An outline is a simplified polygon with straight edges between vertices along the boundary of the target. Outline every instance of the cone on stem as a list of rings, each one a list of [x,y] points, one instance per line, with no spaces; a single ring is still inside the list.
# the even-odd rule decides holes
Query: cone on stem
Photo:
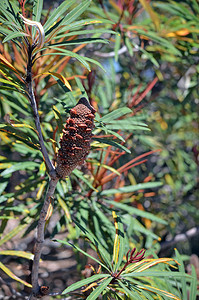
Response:
[[[63,178],[70,175],[71,172],[79,165],[79,166],[83,164],[85,159],[89,152],[92,135],[92,131],[94,127],[94,119],[96,110],[92,107],[86,98],[81,98],[75,107],[70,110],[70,116],[67,120],[63,130],[63,135],[60,141],[60,147],[58,151],[56,172],[60,178]]]

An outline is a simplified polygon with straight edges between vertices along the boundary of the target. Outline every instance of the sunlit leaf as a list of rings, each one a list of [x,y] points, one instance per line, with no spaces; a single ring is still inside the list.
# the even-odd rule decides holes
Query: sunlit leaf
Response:
[[[14,280],[19,282],[28,287],[32,287],[32,285],[21,279],[17,276],[11,271],[9,271],[11,270],[7,268],[4,264],[0,262],[0,269],[5,273],[11,278]]]
[[[98,279],[106,278],[107,276],[107,274],[97,274],[95,275],[94,275],[90,277],[77,282],[71,285],[65,289],[62,293],[62,295],[68,294],[69,293],[84,286],[96,281],[100,280]]]
[[[97,299],[99,295],[104,291],[109,284],[111,282],[112,278],[110,275],[108,278],[103,280],[95,290],[94,288],[94,290],[87,298],[87,300],[93,300]]]

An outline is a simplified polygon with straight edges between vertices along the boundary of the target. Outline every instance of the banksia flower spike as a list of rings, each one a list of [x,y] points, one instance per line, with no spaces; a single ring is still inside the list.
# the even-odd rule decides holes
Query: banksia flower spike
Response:
[[[60,148],[58,151],[56,172],[61,179],[69,175],[78,165],[82,165],[85,159],[89,152],[92,134],[92,131],[94,127],[94,119],[96,110],[92,107],[86,98],[81,98],[76,106],[70,110],[70,116],[67,120],[63,130],[63,135],[60,141]]]

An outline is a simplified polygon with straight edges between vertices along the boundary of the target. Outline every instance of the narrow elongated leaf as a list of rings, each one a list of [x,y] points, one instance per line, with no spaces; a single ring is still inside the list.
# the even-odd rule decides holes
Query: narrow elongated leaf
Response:
[[[97,30],[97,33],[103,33],[116,34],[115,31],[101,28],[96,28],[98,29],[80,30],[74,31],[63,34],[60,34],[53,38],[56,40],[56,39],[65,38],[71,36],[78,35],[76,36],[91,34],[95,34]],[[92,24],[97,23],[104,23],[99,20],[99,22],[96,21],[98,20],[95,20],[95,23],[93,20],[89,22]],[[80,21],[82,25],[88,25],[85,19],[85,22],[81,21]],[[68,27],[69,26],[64,26],[64,31],[66,31]],[[75,26],[75,23],[72,23],[71,26]],[[79,23],[80,22],[77,22],[77,26]]]
[[[113,210],[112,214],[114,219],[115,231],[116,229],[114,244],[113,250],[113,254],[114,272],[116,271],[116,265],[117,267],[119,253],[120,247],[119,230],[118,226],[117,217],[116,213]]]
[[[14,71],[14,72],[20,74],[18,72],[6,58],[1,54],[0,55],[0,62],[1,62],[8,67]]]
[[[113,271],[115,272],[119,268],[121,263],[123,259],[124,253],[124,239],[125,237],[123,225],[119,216],[118,217],[114,211],[112,213],[114,220],[115,229],[116,229],[114,245],[113,252],[113,257],[114,267]]]
[[[69,7],[73,5],[76,1],[77,0],[66,0],[60,5],[59,5],[57,9],[55,9],[49,17],[44,25],[44,29],[45,31],[55,23],[53,22],[57,22],[62,15],[65,14]],[[50,32],[50,30],[49,29],[46,33],[47,36]]]
[[[13,164],[11,167],[5,170],[1,173],[1,176],[4,176],[12,173],[19,170],[23,170],[27,169],[28,170],[32,170],[39,167],[40,164],[35,162],[28,161],[26,162],[21,162]]]
[[[71,285],[65,289],[62,293],[62,295],[68,294],[69,293],[82,287],[91,283],[100,280],[98,279],[106,278],[107,276],[107,274],[97,274],[95,275],[94,275],[90,277],[77,282]]]
[[[29,253],[24,251],[8,250],[2,250],[1,252],[0,250],[0,255],[4,255],[13,256],[22,257],[28,259],[33,260],[34,256],[32,253]]]
[[[86,57],[85,56],[85,60],[98,66],[105,72],[106,72],[105,68],[96,60]]]
[[[156,259],[144,259],[141,261],[137,263],[135,263],[127,267],[123,273],[128,273],[134,270],[136,270],[136,272],[141,272],[145,271],[145,270],[155,266],[161,263],[171,265],[169,266],[175,267],[170,263],[174,263],[178,264],[179,263],[175,260],[171,258],[158,258]]]
[[[131,193],[142,189],[151,188],[155,188],[160,186],[163,184],[160,182],[149,182],[147,183],[142,183],[135,185],[131,185],[122,187],[117,189],[113,189],[105,190],[100,193],[102,195],[110,195],[118,193]]]
[[[143,35],[154,41],[170,50],[173,53],[171,54],[182,56],[181,52],[171,43],[165,39],[161,37],[160,37],[154,32],[145,32],[145,31],[141,29],[135,28],[135,31],[139,32],[138,33]]]
[[[132,112],[131,109],[130,109],[127,107],[122,107],[124,108],[120,108],[113,111],[107,114],[103,117],[100,120],[100,121],[105,123],[109,123],[109,122],[119,118],[120,117],[127,114]]]
[[[137,286],[141,289],[147,290],[159,295],[168,297],[169,299],[180,300],[182,300],[176,296],[175,295],[168,292],[164,290],[159,289],[154,287],[152,287],[148,285],[139,285]]]
[[[113,146],[122,150],[123,151],[128,152],[126,153],[131,153],[131,151],[127,148],[119,143],[118,143],[113,140],[107,138],[103,138],[93,137],[92,139],[99,142],[100,143],[102,143]]]
[[[120,126],[124,125],[125,126],[133,125],[138,126],[142,126],[147,127],[147,125],[145,123],[136,121],[134,117],[130,117],[128,118],[127,116],[127,118],[120,120],[110,120],[110,123],[109,121],[108,125],[111,124],[119,124]]]
[[[97,192],[99,191],[93,187],[90,181],[86,179],[86,178],[80,170],[76,169],[71,173],[75,174],[76,177],[80,179],[87,185],[88,185],[88,187]]]
[[[175,249],[175,253],[177,260],[178,261],[180,265],[179,266],[179,271],[185,274],[184,262],[183,261],[180,254],[179,253],[177,249]],[[186,278],[184,277],[181,278],[182,290],[182,298],[183,300],[187,300],[187,295],[188,295],[187,291]]]
[[[35,21],[40,22],[42,10],[43,8],[43,0],[34,0],[33,6],[33,10],[32,19]]]
[[[191,280],[190,291],[190,300],[194,300],[196,299],[197,289],[197,276],[195,267],[192,264],[191,266],[192,272],[191,274],[193,279]]]
[[[151,231],[147,229],[146,228],[146,227],[141,224],[136,218],[132,218],[131,216],[131,222],[133,229],[134,232],[140,232],[146,236],[150,236],[154,239],[158,240],[159,238],[158,236]]]
[[[167,224],[167,222],[156,216],[148,212],[142,211],[138,209],[125,204],[116,202],[117,201],[112,201],[104,199],[102,200],[105,201],[111,205],[115,206],[117,208],[125,211],[129,213],[130,214],[139,216],[162,224]]]
[[[65,201],[62,200],[60,196],[58,196],[58,201],[63,210],[65,214],[65,215],[70,222],[72,221],[71,218],[68,208],[65,202]]]
[[[22,37],[27,36],[29,35],[27,33],[19,32],[13,32],[11,33],[4,38],[3,43],[8,42],[10,40],[12,40],[18,37]]]
[[[66,41],[62,42],[49,45],[48,48],[49,48],[60,47],[58,46],[64,47],[62,46],[76,45],[80,44],[97,43],[103,43],[105,44],[110,43],[108,41],[104,39],[94,38],[87,38],[83,39],[83,38],[81,39],[77,39],[70,41]],[[43,48],[43,49],[47,49],[47,48]]]
[[[26,221],[26,223],[25,224],[21,224],[19,225],[9,232],[2,238],[1,238],[0,242],[0,246],[2,245],[11,239],[25,229],[28,225],[29,222],[30,224],[31,219],[27,218]]]
[[[74,52],[59,48],[55,47],[53,48],[56,50],[61,52],[50,53],[44,54],[39,57],[48,55],[53,56],[58,55],[62,56],[60,55],[72,57],[76,58],[79,62],[81,62],[86,68],[86,69],[90,71],[91,70],[89,65],[86,61],[84,57],[81,56],[76,53],[74,53]]]
[[[121,34],[118,33],[116,36],[115,45],[114,49],[115,55],[115,60],[117,63],[118,59],[118,52],[120,48],[121,42]]]
[[[68,246],[72,247],[85,255],[95,261],[103,267],[108,271],[110,270],[102,263],[102,262],[95,258],[90,255],[81,249],[77,246],[72,244],[69,242],[64,241],[57,239],[55,240],[53,240],[62,244],[68,245]]]
[[[0,269],[4,272],[11,278],[14,280],[19,282],[28,287],[32,287],[32,285],[21,279],[17,276],[9,269],[2,263],[0,261]]]
[[[56,106],[53,106],[53,110],[55,117],[59,130],[60,134],[62,132],[63,128],[63,121],[60,113]]]
[[[20,89],[20,86],[12,81],[1,78],[0,77],[0,82],[7,84],[11,86],[13,86],[19,89]]]
[[[61,23],[61,25],[65,25],[70,24],[75,20],[88,8],[91,3],[92,0],[85,0],[82,2],[66,15],[66,16]]]
[[[89,100],[88,97],[88,96],[84,87],[81,81],[78,77],[75,77],[75,82],[76,80],[77,85],[81,92],[81,96],[87,98],[85,99]]]
[[[109,252],[105,249],[93,234],[86,228],[85,227],[85,222],[83,225],[79,223],[75,220],[74,221],[74,222],[79,228],[82,232],[91,242],[97,252],[99,256],[101,261],[103,261],[106,265],[107,267],[108,265],[110,269],[108,269],[108,267],[105,268],[108,270],[111,270],[112,268],[111,261]],[[103,265],[104,267],[104,264]]]
[[[109,284],[113,278],[112,276],[111,278],[110,274],[108,278],[103,280],[100,284],[87,298],[87,300],[93,300],[97,299],[100,294],[104,291]]]
[[[123,289],[127,295],[128,296],[132,297],[131,298],[131,299],[142,300],[143,300],[143,299],[137,291],[132,288],[131,289],[124,284],[123,283],[121,280],[118,280],[118,283]]]
[[[132,277],[141,277],[146,276],[153,277],[171,277],[180,278],[184,277],[185,278],[189,276],[188,274],[182,272],[178,272],[158,271],[144,271],[138,272],[137,271],[126,274],[121,275],[125,278]]]
[[[139,1],[142,5],[143,7],[147,12],[150,16],[157,30],[158,30],[160,25],[160,21],[158,16],[147,1],[145,0],[139,0]]]

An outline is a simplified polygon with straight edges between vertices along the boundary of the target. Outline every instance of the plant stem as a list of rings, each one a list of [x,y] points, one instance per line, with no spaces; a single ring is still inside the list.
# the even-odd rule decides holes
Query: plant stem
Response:
[[[35,124],[38,134],[39,141],[41,149],[46,165],[48,171],[50,176],[50,179],[44,202],[39,218],[37,229],[37,235],[36,242],[34,248],[34,257],[31,276],[32,278],[32,293],[28,299],[37,299],[38,296],[41,296],[40,289],[38,281],[39,263],[41,255],[43,245],[44,241],[44,233],[46,218],[51,199],[53,197],[57,183],[58,183],[59,178],[51,161],[47,152],[44,142],[43,135],[42,136],[40,121],[34,93],[33,91],[32,72],[32,52],[34,48],[33,46],[29,45],[28,49],[28,53],[27,74],[26,79],[27,89],[33,113]]]
[[[31,105],[33,112],[33,116],[35,121],[35,125],[38,133],[39,143],[40,143],[41,151],[43,155],[46,165],[48,171],[51,178],[56,178],[57,174],[56,176],[55,168],[52,163],[49,157],[44,143],[43,136],[41,131],[41,127],[35,98],[33,90],[32,75],[32,54],[33,48],[29,44],[28,53],[27,73],[27,75],[26,80],[28,92],[29,97]]]
[[[38,273],[39,269],[39,262],[41,255],[42,248],[44,241],[44,232],[46,217],[50,202],[51,202],[51,198],[53,197],[56,186],[59,179],[60,178],[55,178],[57,179],[50,179],[48,188],[40,215],[37,228],[37,237],[34,249],[34,257],[32,271],[32,294],[33,294],[30,299],[34,299],[34,298],[38,293],[39,295]]]

